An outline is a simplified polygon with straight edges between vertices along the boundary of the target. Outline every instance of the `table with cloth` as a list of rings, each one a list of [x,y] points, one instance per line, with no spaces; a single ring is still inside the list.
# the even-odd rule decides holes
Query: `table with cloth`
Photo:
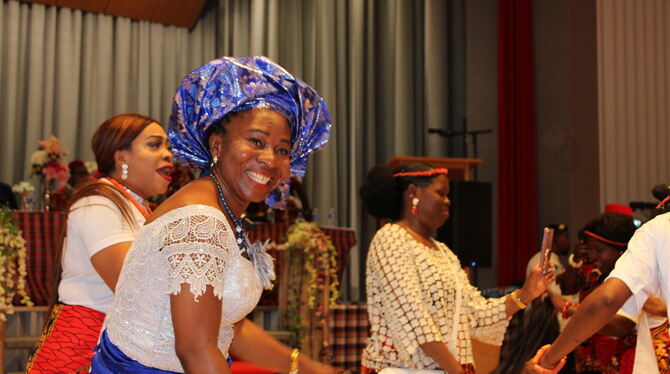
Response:
[[[36,305],[49,305],[51,293],[55,291],[52,282],[53,275],[57,265],[56,258],[62,228],[65,223],[65,215],[61,212],[25,211],[15,211],[14,216],[17,224],[23,232],[27,249],[27,291]],[[357,369],[360,359],[360,353],[364,347],[367,334],[367,314],[364,306],[339,305],[331,311],[329,321],[333,353],[333,365],[343,368]],[[322,231],[330,238],[337,251],[337,272],[340,282],[348,259],[349,250],[356,244],[355,232],[351,229],[331,227],[321,227]],[[253,229],[247,231],[251,241],[258,240],[264,241],[268,239],[272,242],[281,243],[289,226],[285,223],[256,223]],[[277,305],[277,290],[276,286],[274,291],[264,293],[261,299],[260,305]],[[274,258],[280,258],[275,251],[270,251]]]

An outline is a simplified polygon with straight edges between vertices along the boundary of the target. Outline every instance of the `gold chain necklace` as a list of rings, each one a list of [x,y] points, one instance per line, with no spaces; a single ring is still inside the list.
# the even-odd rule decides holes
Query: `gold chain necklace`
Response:
[[[427,237],[418,233],[410,227],[404,223],[398,222],[397,224],[407,231],[414,239],[420,242],[430,248],[434,249],[439,250],[434,241],[429,237]]]

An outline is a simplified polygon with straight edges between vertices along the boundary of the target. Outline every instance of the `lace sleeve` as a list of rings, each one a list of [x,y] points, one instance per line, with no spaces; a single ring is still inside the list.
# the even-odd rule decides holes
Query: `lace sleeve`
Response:
[[[165,253],[168,265],[168,293],[175,295],[179,293],[182,284],[189,284],[191,293],[195,296],[195,300],[204,293],[208,285],[213,287],[214,295],[222,300],[225,280],[224,276],[226,267],[231,256],[237,254],[237,246],[228,224],[218,218],[202,215],[192,215],[170,223],[164,228],[165,232],[161,250]]]
[[[506,315],[505,308],[505,297],[495,298],[488,298],[483,297],[478,289],[468,283],[464,290],[468,297],[468,307],[469,309],[471,336],[489,344],[501,345],[508,325],[511,318]]]

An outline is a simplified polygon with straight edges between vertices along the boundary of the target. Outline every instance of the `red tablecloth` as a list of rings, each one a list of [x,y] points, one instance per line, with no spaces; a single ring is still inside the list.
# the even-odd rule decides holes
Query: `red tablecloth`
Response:
[[[52,289],[51,285],[56,264],[55,260],[60,236],[61,229],[65,222],[65,215],[61,212],[23,211],[14,211],[15,218],[23,233],[28,251],[27,258],[27,291],[36,305],[48,305]],[[322,229],[331,239],[338,252],[338,275],[340,280],[348,259],[349,250],[356,244],[355,232],[351,229],[341,228],[323,227]],[[268,239],[279,244],[284,240],[284,236],[288,225],[284,223],[258,223],[253,229],[248,231],[248,235],[251,241]],[[265,303],[276,304],[276,295],[266,295],[263,300]]]
[[[26,258],[27,272],[26,281],[27,291],[35,305],[49,305],[50,297],[52,290],[52,282],[54,278],[56,264],[55,260],[61,234],[61,229],[65,222],[65,215],[59,212],[25,211],[14,211],[14,217],[18,225],[23,232],[23,236],[26,241],[27,254]]]

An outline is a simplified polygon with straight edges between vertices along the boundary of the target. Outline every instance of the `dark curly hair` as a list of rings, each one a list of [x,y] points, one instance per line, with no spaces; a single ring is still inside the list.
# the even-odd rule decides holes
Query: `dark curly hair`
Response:
[[[632,217],[619,213],[604,213],[587,223],[584,227],[584,231],[587,231],[611,241],[623,243],[628,243],[636,230]],[[624,251],[628,246],[619,246],[604,242],[603,243],[619,251]]]
[[[433,170],[434,168],[422,163],[409,163],[400,165],[394,170],[387,166],[383,165],[377,166],[371,169],[368,173],[363,184],[359,190],[359,194],[363,201],[364,206],[368,213],[378,219],[389,219],[395,221],[401,219],[403,200],[403,194],[411,184],[421,187],[427,187],[437,175],[427,176],[414,176],[394,177],[394,173],[407,172],[416,172]]]

